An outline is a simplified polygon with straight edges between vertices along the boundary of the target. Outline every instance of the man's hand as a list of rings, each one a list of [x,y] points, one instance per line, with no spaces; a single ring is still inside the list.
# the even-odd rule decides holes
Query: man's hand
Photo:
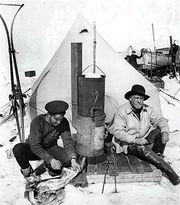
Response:
[[[141,51],[141,53],[144,53],[145,52],[145,48],[142,48]]]
[[[50,162],[51,167],[55,170],[60,170],[62,167],[62,165],[60,161],[55,159],[52,159]]]
[[[167,132],[163,132],[162,135],[162,144],[166,144],[169,140],[169,134]]]
[[[147,140],[143,138],[136,138],[135,140],[135,144],[139,145],[143,145],[148,144]]]
[[[78,170],[78,172],[81,171],[80,165],[76,162],[76,159],[71,159],[71,165],[73,169],[74,170]]]

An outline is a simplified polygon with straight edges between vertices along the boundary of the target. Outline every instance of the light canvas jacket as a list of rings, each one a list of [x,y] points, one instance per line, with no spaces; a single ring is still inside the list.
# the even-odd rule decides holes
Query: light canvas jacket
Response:
[[[169,133],[169,128],[167,119],[161,116],[160,114],[156,114],[153,110],[153,108],[145,104],[144,105],[140,114],[140,120],[132,110],[132,108],[130,102],[127,102],[118,108],[117,112],[116,112],[112,129],[113,129],[113,133],[115,137],[119,140],[129,143],[134,143],[135,139],[136,138],[140,137],[141,138],[146,138],[149,133],[154,129],[157,127],[159,127],[161,131],[161,133],[165,132]]]

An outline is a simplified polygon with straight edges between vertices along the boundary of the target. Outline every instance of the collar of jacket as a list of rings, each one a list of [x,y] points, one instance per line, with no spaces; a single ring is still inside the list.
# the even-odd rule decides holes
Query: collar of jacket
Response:
[[[128,103],[128,107],[127,105],[126,113],[129,114],[133,112],[132,107],[129,101]],[[144,104],[141,112],[147,112],[146,106],[147,108],[146,104]]]

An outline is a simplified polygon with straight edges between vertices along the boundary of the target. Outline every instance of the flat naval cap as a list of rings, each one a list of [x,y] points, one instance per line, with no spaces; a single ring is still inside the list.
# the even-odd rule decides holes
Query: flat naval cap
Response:
[[[57,100],[49,102],[45,105],[45,109],[49,112],[47,113],[56,114],[60,114],[65,112],[69,107],[69,106],[66,102]]]

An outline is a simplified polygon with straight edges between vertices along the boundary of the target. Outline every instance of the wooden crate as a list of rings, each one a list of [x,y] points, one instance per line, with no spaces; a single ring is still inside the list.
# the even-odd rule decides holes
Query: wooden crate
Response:
[[[87,176],[88,182],[89,184],[94,183],[103,183],[105,173],[107,173],[106,178],[106,183],[114,183],[115,177],[116,175],[116,181],[117,183],[136,182],[161,182],[162,172],[152,165],[151,165],[145,161],[139,159],[135,156],[131,155],[125,155],[122,153],[120,154],[115,154],[115,161],[116,165],[115,167],[113,163],[110,163],[108,167],[106,162],[101,164],[93,165],[89,164],[87,168]]]

